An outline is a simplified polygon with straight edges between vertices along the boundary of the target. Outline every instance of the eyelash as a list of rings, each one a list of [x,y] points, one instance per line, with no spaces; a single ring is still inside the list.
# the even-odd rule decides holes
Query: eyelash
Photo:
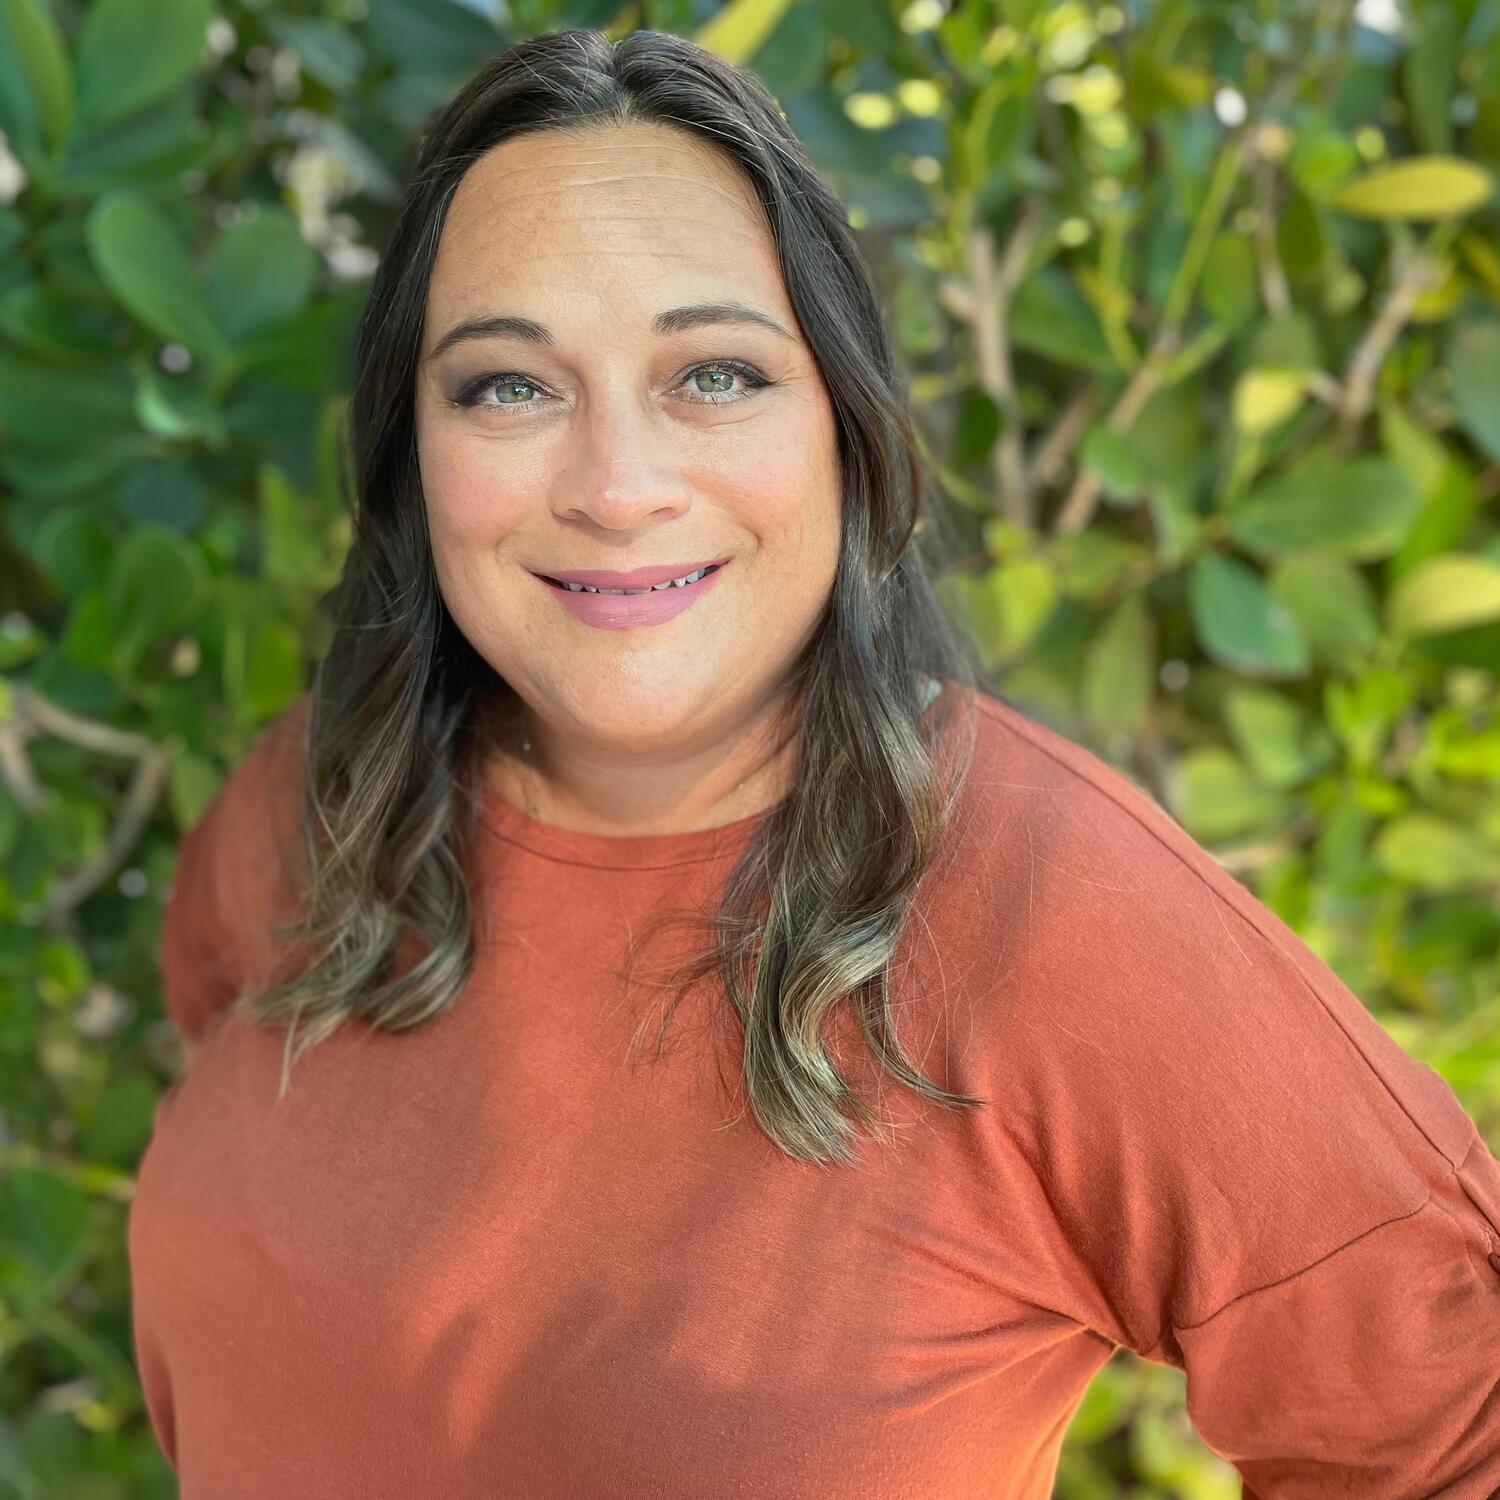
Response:
[[[742,400],[776,383],[763,375],[754,367],[741,361],[725,359],[702,362],[685,371],[683,379],[688,379],[703,370],[726,370],[739,375],[750,383],[749,388],[739,394],[691,397],[689,404],[720,406]],[[536,403],[481,403],[478,397],[491,387],[503,383],[521,384],[540,391],[544,389],[539,383],[515,373],[491,373],[479,377],[467,384],[454,399],[455,406],[467,408],[483,406],[487,410],[515,409],[522,410]]]

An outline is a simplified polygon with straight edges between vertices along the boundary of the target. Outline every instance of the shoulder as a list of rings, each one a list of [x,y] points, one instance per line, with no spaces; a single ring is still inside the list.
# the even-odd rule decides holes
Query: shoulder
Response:
[[[1310,1099],[1380,1121],[1442,1171],[1460,1163],[1471,1148],[1475,1128],[1440,1075],[1404,1052],[1365,1005],[1303,939],[1187,833],[1148,792],[1084,747],[1005,701],[977,696],[977,749],[959,814],[961,862],[969,874],[971,931],[983,933],[999,983],[990,999],[994,1041],[1095,1100],[1152,1118],[1183,1142],[1233,1109],[1261,1119],[1264,1128],[1301,1141]]]
[[[1142,968],[1178,956],[1190,946],[1200,959],[1212,953],[1239,965],[1298,957],[1305,952],[1299,937],[1183,828],[1148,790],[1079,743],[1003,699],[975,693],[976,750],[959,817],[966,832],[967,856],[1007,879],[1013,892],[1023,891],[1032,940],[1064,939],[1073,962],[1106,961],[1118,980],[1122,960],[1128,955]],[[1113,934],[1128,945],[1106,954],[1102,944]]]
[[[975,749],[956,813],[959,859],[991,880],[1004,879],[1017,915],[1024,911],[1034,941],[1061,923],[1075,946],[1087,934],[1073,924],[1108,922],[1165,922],[1181,938],[1197,926],[1222,935],[1221,919],[1227,912],[1271,942],[1279,936],[1273,916],[1141,786],[1081,744],[1004,699],[976,691],[965,696],[974,709]]]
[[[303,868],[305,733],[311,694],[306,692],[253,734],[246,752],[231,769],[198,820],[182,839],[172,893],[174,905],[199,911],[207,925],[218,932],[228,957],[242,975],[253,971],[264,958],[265,938],[271,923],[286,920],[297,911],[298,872]],[[185,882],[192,888],[179,892]]]
[[[236,846],[278,844],[300,824],[305,760],[305,734],[311,707],[311,690],[302,694],[253,734],[244,753],[228,772],[212,800],[187,837],[195,837],[200,829],[211,830],[215,838]]]

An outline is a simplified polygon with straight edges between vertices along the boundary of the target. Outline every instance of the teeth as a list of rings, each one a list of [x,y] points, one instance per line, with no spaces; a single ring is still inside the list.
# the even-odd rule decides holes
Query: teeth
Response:
[[[682,577],[645,588],[620,589],[614,588],[597,588],[582,584],[568,583],[564,585],[568,590],[610,595],[635,595],[664,590],[670,587],[683,587],[702,578],[708,570],[707,566]]]

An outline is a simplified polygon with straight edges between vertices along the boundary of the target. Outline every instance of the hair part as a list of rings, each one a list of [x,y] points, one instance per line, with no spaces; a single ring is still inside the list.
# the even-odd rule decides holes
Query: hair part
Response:
[[[491,147],[533,131],[592,131],[627,122],[656,123],[710,143],[738,163],[764,207],[790,301],[825,379],[837,420],[844,511],[836,575],[824,618],[786,683],[801,733],[791,795],[767,814],[728,879],[716,914],[665,913],[661,921],[703,921],[713,940],[672,970],[680,989],[717,974],[742,1033],[745,1104],[775,1146],[801,1162],[846,1164],[859,1124],[885,1139],[884,1124],[836,1068],[825,1046],[827,1023],[846,1001],[879,1066],[928,1102],[971,1109],[989,1101],[949,1091],[921,1074],[896,1037],[889,970],[919,884],[938,856],[974,747],[971,705],[965,756],[945,774],[936,751],[968,695],[944,691],[924,713],[923,679],[993,694],[972,641],[954,628],[937,597],[919,544],[938,547],[904,388],[846,209],[823,181],[770,93],[756,76],[673,34],[640,29],[613,43],[596,30],[568,29],[525,40],[494,57],[430,122],[358,330],[351,404],[353,537],[340,581],[329,597],[332,641],[315,674],[302,737],[306,916],[277,933],[310,944],[311,961],[291,977],[235,1004],[258,1025],[288,1024],[281,1090],[297,1057],[353,1019],[393,1033],[418,1028],[450,1009],[468,982],[475,953],[469,881],[485,757],[519,725],[520,698],[455,627],[433,570],[417,461],[414,397],[427,294],[445,214],[462,175]],[[656,1031],[658,1055],[676,1003]]]

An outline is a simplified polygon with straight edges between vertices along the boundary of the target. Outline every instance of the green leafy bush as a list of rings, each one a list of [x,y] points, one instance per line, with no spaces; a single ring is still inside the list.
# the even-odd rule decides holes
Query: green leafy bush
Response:
[[[131,1362],[123,1225],[158,1094],[180,1065],[156,995],[155,938],[176,845],[260,727],[301,692],[325,644],[318,609],[347,545],[339,437],[352,329],[422,121],[490,53],[521,35],[573,25],[683,31],[760,71],[849,207],[882,283],[938,496],[966,555],[941,587],[981,641],[1007,695],[1110,758],[1157,797],[1343,976],[1405,1047],[1447,1077],[1492,1144],[1500,1144],[1500,533],[1494,517],[1500,482],[1500,11],[1480,4],[1354,5],[990,0],[645,1],[477,0],[93,0],[0,0],[0,1150],[0,1495],[169,1496],[174,1488],[145,1422]],[[1239,1482],[1191,1433],[1176,1372],[1121,1356],[1100,1373],[1070,1430],[1058,1494],[1232,1496]]]

